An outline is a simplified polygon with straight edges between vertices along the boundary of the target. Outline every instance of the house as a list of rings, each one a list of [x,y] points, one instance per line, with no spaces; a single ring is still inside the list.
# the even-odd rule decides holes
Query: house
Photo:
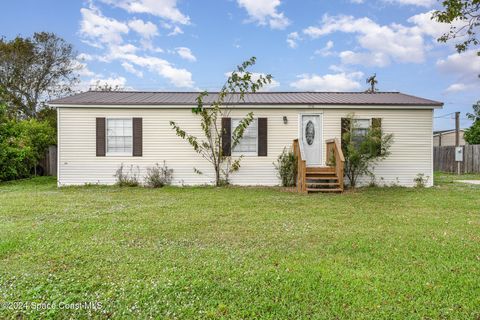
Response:
[[[433,131],[433,136],[434,146],[455,146],[456,144],[456,133],[455,129],[451,129],[449,130]],[[462,146],[466,144],[466,143],[464,139],[464,129],[460,129],[459,132],[459,145]]]
[[[230,117],[221,120],[227,132],[249,112],[253,112],[255,120],[248,128],[241,143],[233,150],[225,150],[235,156],[244,155],[240,170],[231,176],[231,183],[238,185],[259,185],[272,186],[280,184],[274,164],[283,149],[291,147],[296,139],[296,152],[302,156],[303,166],[299,176],[329,174],[333,172],[336,185],[343,176],[343,169],[325,167],[331,151],[337,156],[342,129],[342,119],[353,113],[359,131],[377,123],[385,133],[393,133],[394,139],[390,156],[376,165],[373,171],[378,184],[413,186],[415,177],[420,173],[429,178],[427,185],[433,185],[432,144],[433,110],[442,107],[442,103],[396,92],[367,93],[338,92],[263,92],[246,94],[244,101],[229,106]],[[215,180],[212,166],[198,155],[187,142],[178,137],[168,122],[174,121],[189,133],[195,135],[201,135],[199,116],[192,113],[192,107],[196,106],[197,92],[106,92],[91,91],[52,101],[49,105],[56,107],[58,115],[58,186],[90,183],[115,184],[114,174],[121,164],[138,168],[141,177],[145,175],[147,167],[166,161],[167,166],[173,170],[174,185],[195,185],[210,184]],[[212,93],[204,99],[205,104],[213,100],[216,94]],[[363,183],[369,183],[371,178],[364,177]]]

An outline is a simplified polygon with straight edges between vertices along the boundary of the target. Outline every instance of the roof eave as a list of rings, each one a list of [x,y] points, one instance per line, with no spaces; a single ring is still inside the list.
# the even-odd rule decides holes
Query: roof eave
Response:
[[[444,104],[442,103],[433,104],[435,103],[413,104],[403,104],[397,103],[381,104],[363,103],[349,104],[327,103],[318,104],[306,103],[280,103],[276,104],[256,103],[245,103],[243,104],[225,104],[227,105],[242,108],[248,108],[253,106],[257,107],[262,106],[271,108],[275,107],[282,108],[294,108],[292,107],[301,108],[309,107],[320,108],[345,108],[356,107],[385,108],[397,108],[401,107],[405,109],[441,109]],[[116,104],[96,103],[66,104],[64,103],[49,103],[48,105],[55,108],[125,108],[167,108],[171,107],[176,108],[192,108],[197,106],[196,104],[184,103],[178,103],[160,104],[156,103],[148,104],[124,104],[120,103]]]

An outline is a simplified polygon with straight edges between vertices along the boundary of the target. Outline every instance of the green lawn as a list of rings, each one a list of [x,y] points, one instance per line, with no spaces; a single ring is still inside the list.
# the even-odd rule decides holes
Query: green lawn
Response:
[[[456,176],[438,175],[436,187],[427,189],[371,188],[339,195],[300,195],[273,188],[215,188],[211,187],[150,189],[89,186],[57,189],[53,179],[43,178],[0,184],[0,318],[175,318],[361,319],[480,319],[480,186],[452,183]],[[102,308],[73,310],[64,307],[83,302],[100,302]],[[25,302],[24,309],[13,308],[12,302]],[[37,310],[40,302],[50,303],[51,308]]]

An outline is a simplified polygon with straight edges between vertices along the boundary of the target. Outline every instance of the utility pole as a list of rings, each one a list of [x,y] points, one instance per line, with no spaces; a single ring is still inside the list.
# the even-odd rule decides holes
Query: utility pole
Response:
[[[459,136],[460,124],[460,112],[455,112],[455,141],[456,151],[459,146],[460,142]],[[461,163],[460,161],[457,161],[457,174],[460,175]]]
[[[460,118],[460,112],[455,112],[455,146],[458,147],[460,142],[459,136]]]

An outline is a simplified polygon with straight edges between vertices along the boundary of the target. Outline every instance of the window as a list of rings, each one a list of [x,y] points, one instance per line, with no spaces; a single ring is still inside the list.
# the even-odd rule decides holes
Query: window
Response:
[[[125,154],[132,155],[132,119],[107,119],[107,154]]]
[[[354,119],[353,122],[353,127],[352,138],[354,142],[358,147],[360,144],[364,139],[364,138],[367,134],[370,127],[370,119]]]
[[[244,133],[242,138],[237,145],[233,148],[232,153],[239,155],[241,154],[248,155],[257,155],[258,145],[258,124],[255,118],[246,129]],[[235,129],[240,123],[241,119],[232,119],[231,124],[232,137],[233,137],[233,133]]]

